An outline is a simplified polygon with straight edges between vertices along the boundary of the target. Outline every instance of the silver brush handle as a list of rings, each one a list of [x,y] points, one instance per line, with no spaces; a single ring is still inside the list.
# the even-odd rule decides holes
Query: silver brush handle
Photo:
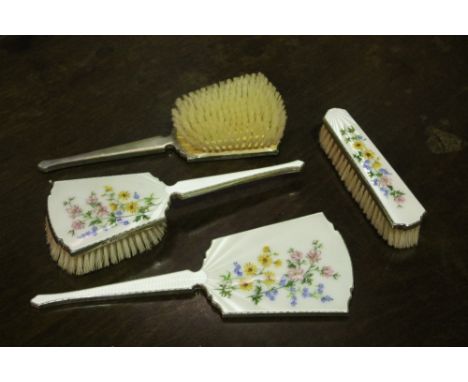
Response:
[[[195,272],[186,270],[164,275],[151,277],[92,288],[69,292],[53,294],[36,295],[31,301],[32,306],[39,308],[44,306],[59,305],[76,302],[104,300],[122,298],[162,292],[173,292],[191,290],[194,286],[202,284],[206,281],[206,274],[202,270]]]
[[[38,164],[38,168],[43,172],[47,172],[63,168],[99,162],[116,159],[138,156],[165,151],[166,148],[170,146],[174,146],[174,141],[172,136],[158,136],[127,143],[102,149],[67,157],[42,161]]]
[[[298,172],[302,169],[304,162],[300,160],[296,160],[288,163],[251,170],[231,173],[188,180],[178,182],[172,186],[168,187],[169,194],[174,194],[183,199],[192,197],[244,183],[284,174]]]

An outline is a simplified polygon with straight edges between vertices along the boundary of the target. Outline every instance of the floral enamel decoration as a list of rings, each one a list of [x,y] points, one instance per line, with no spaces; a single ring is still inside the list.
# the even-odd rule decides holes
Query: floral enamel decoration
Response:
[[[365,144],[366,138],[356,132],[356,129],[352,126],[340,128],[340,133],[345,143],[352,147],[353,157],[358,164],[363,167],[372,184],[379,189],[382,194],[386,197],[391,197],[398,207],[402,207],[405,201],[404,192],[395,188],[392,183],[392,175],[388,170],[383,167],[380,159],[375,152],[368,148]]]
[[[62,203],[71,221],[70,228],[68,232],[71,236],[82,238],[89,236],[96,236],[100,230],[106,231],[114,227],[121,225],[128,225],[131,221],[150,220],[149,213],[157,206],[156,199],[153,194],[142,198],[138,192],[120,191],[114,191],[114,188],[110,186],[104,186],[102,194],[98,195],[96,192],[92,191],[86,199],[84,204],[77,203],[75,197],[70,197]]]
[[[234,261],[233,270],[221,275],[221,280],[217,289],[221,296],[228,298],[232,296],[233,291],[238,290],[245,293],[246,298],[250,299],[253,304],[259,305],[264,298],[274,302],[280,294],[284,294],[292,307],[300,304],[301,299],[316,299],[323,303],[334,301],[333,297],[325,292],[325,279],[337,280],[340,276],[330,265],[321,265],[323,244],[318,240],[313,240],[311,249],[305,253],[291,247],[284,257],[276,252],[272,252],[269,246],[264,246],[262,251],[256,260],[240,264]]]

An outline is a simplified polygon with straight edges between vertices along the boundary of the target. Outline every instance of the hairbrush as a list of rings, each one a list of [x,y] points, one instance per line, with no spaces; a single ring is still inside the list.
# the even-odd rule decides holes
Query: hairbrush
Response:
[[[263,74],[257,73],[233,78],[189,93],[177,99],[172,110],[173,132],[170,136],[158,136],[73,156],[43,161],[38,164],[39,169],[45,172],[57,169],[120,158],[143,155],[165,151],[170,146],[189,161],[208,159],[225,159],[248,156],[276,154],[286,123],[286,114],[284,104],[280,94]]]
[[[318,213],[215,239],[206,253],[202,268],[196,272],[188,270],[93,288],[64,293],[38,295],[31,300],[33,306],[40,307],[78,302],[134,297],[158,293],[190,292],[196,287],[203,287],[212,301],[225,316],[242,315],[295,314],[347,314],[353,286],[353,275],[350,257],[342,237],[322,213]]]
[[[363,211],[368,219],[390,246],[397,248],[408,248],[418,244],[421,220],[426,211],[397,173],[357,123],[346,110],[335,108],[327,111],[319,136],[321,146],[335,167],[343,182]]]
[[[269,177],[300,171],[303,165],[303,161],[298,160],[284,164],[251,170],[181,181],[172,186],[168,186],[149,173],[145,173],[80,179],[54,182],[48,201],[48,213],[46,221],[46,232],[52,258],[67,272],[80,275],[106,267],[145,251],[158,244],[165,232],[166,225],[165,216],[172,195],[184,199],[232,186]]]

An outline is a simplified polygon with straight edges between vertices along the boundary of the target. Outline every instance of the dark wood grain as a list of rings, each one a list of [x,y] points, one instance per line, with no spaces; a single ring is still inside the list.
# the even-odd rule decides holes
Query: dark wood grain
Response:
[[[0,245],[0,345],[409,345],[468,345],[467,161],[468,91],[468,39],[445,37],[18,37],[5,37],[0,40],[0,180],[1,184]],[[319,211],[323,211],[344,237],[352,257],[355,280],[355,288],[348,317],[223,319],[201,292],[186,295],[129,299],[113,304],[78,305],[41,311],[31,308],[28,302],[33,295],[88,287],[184,269],[198,269],[212,238]],[[149,171],[170,185],[178,180],[281,163],[299,158],[307,162],[303,173],[273,179],[184,201],[175,201],[168,215],[169,230],[161,245],[147,253],[113,267],[80,278],[63,273],[49,257],[43,227],[49,180]],[[175,98],[191,90],[238,74],[263,71],[283,94],[289,117],[279,156],[188,164],[175,154],[130,159],[60,171],[46,175],[36,170],[36,164],[42,160],[170,132],[170,110]],[[346,108],[365,129],[427,209],[419,247],[401,252],[386,246],[366,220],[337,177],[318,144],[318,130],[325,110],[337,106]]]

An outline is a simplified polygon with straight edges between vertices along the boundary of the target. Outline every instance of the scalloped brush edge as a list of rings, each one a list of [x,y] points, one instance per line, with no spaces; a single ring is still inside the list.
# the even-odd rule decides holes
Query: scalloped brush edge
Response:
[[[72,256],[69,251],[61,244],[57,240],[50,226],[49,220],[46,216],[45,228],[47,241],[49,245],[52,259],[57,263],[60,268],[73,275],[83,275],[106,267],[112,264],[116,264],[124,260],[151,249],[159,243],[164,235],[166,230],[166,221],[161,221],[148,227],[133,231],[116,240],[104,244],[98,247]]]
[[[407,229],[392,226],[385,213],[380,206],[374,199],[366,184],[363,181],[333,136],[325,125],[322,126],[319,133],[319,142],[322,148],[332,163],[345,185],[347,189],[363,211],[367,218],[376,229],[378,233],[390,246],[401,249],[416,246],[419,240],[420,224]]]

